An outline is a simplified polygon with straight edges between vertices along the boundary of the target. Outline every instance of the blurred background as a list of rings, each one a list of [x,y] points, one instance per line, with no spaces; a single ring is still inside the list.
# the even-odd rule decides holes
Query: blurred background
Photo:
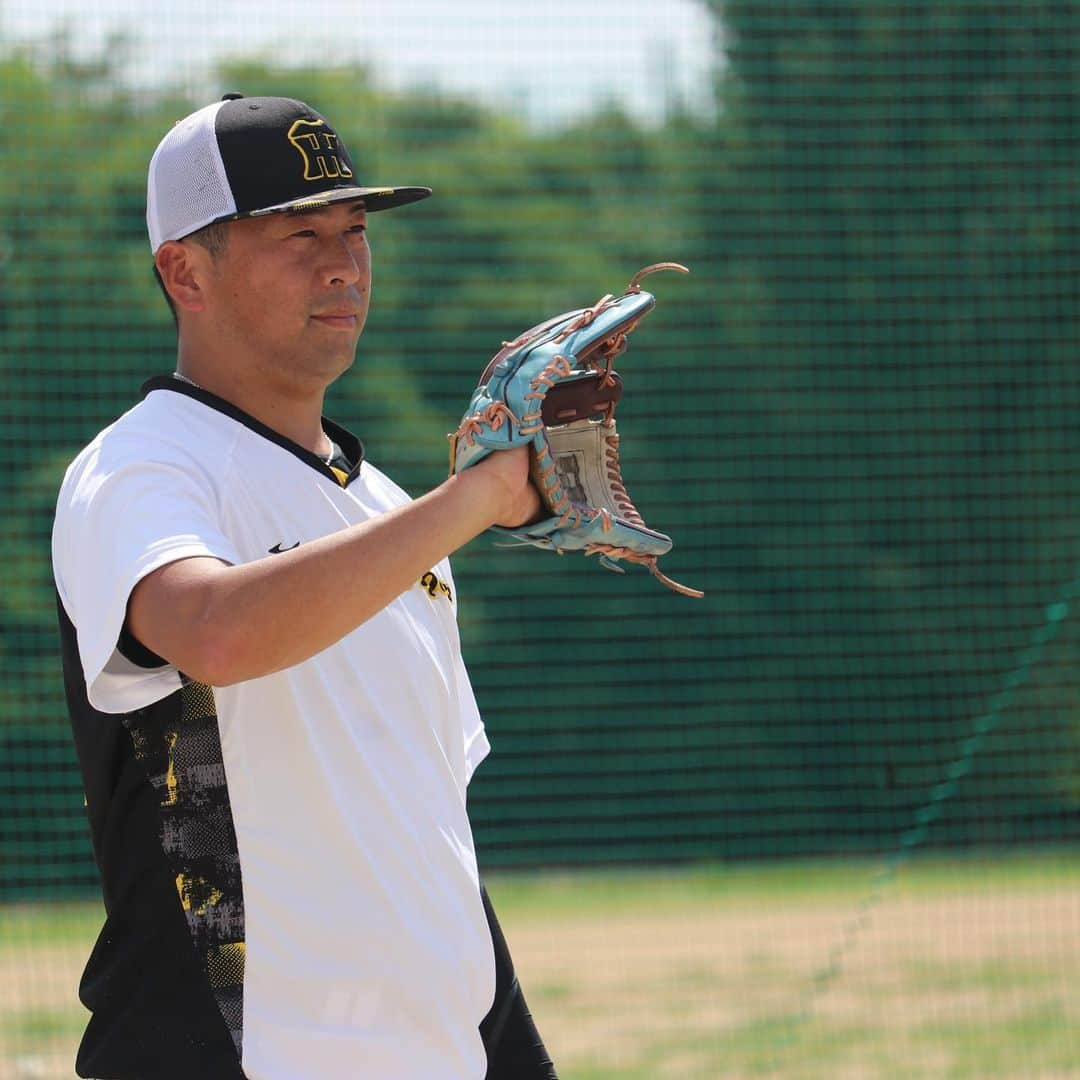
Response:
[[[299,96],[327,115],[346,139],[363,182],[431,185],[436,198],[372,221],[374,304],[353,371],[332,391],[329,413],[362,436],[369,458],[418,495],[445,476],[446,445],[477,375],[500,342],[547,316],[619,291],[641,265],[676,259],[694,272],[648,279],[658,302],[619,364],[629,390],[619,411],[625,481],[644,517],[676,541],[663,569],[707,594],[700,602],[670,594],[643,571],[616,577],[589,561],[498,549],[482,536],[455,557],[465,651],[494,749],[470,791],[478,848],[531,1005],[565,1080],[750,1077],[1080,1077],[1080,916],[1080,389],[1077,378],[1080,175],[1080,3],[1025,0],[553,0],[529,12],[488,0],[413,3],[407,12],[347,1],[150,4],[143,0],[7,0],[0,7],[0,576],[0,1079],[68,1078],[85,1018],[76,983],[102,919],[59,670],[48,534],[65,464],[90,437],[137,401],[145,377],[173,369],[175,332],[153,279],[144,222],[145,164],[172,122],[228,91]]]

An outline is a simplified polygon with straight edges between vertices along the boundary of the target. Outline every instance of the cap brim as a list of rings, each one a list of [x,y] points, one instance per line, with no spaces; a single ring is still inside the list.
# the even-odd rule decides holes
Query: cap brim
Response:
[[[368,212],[389,209],[424,199],[432,194],[430,187],[404,187],[338,187],[271,206],[235,215],[237,217],[253,217],[276,213],[312,210],[338,202],[353,200],[361,200]]]

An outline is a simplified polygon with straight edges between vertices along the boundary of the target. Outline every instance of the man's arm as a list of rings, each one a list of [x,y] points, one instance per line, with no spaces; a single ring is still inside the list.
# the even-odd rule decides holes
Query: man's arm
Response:
[[[540,501],[528,478],[528,451],[523,449],[497,453],[404,507],[274,556],[236,567],[205,557],[178,560],[151,573],[134,588],[129,601],[127,627],[138,642],[192,678],[209,685],[224,686],[269,674],[296,664],[320,652],[377,613],[439,561],[494,524],[516,525],[536,515]]]

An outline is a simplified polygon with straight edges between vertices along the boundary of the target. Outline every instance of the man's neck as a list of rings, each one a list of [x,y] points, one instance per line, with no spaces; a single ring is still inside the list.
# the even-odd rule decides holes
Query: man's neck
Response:
[[[203,370],[201,365],[185,362],[182,358],[178,361],[177,373],[180,378],[227,401],[274,431],[316,454],[325,457],[331,447],[321,425],[324,391],[301,393],[295,388],[277,386],[264,381],[244,380],[234,372],[219,370]]]

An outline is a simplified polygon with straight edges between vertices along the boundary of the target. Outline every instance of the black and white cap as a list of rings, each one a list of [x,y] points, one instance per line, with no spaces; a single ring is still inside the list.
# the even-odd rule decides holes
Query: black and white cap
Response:
[[[345,199],[362,199],[368,211],[387,209],[426,198],[432,190],[425,187],[362,186],[346,147],[324,117],[299,100],[276,97],[249,97],[229,93],[223,100],[203,108],[180,120],[163,138],[151,159],[148,177],[147,222],[152,252],[167,240],[179,239],[212,223],[278,212],[315,208]]]

